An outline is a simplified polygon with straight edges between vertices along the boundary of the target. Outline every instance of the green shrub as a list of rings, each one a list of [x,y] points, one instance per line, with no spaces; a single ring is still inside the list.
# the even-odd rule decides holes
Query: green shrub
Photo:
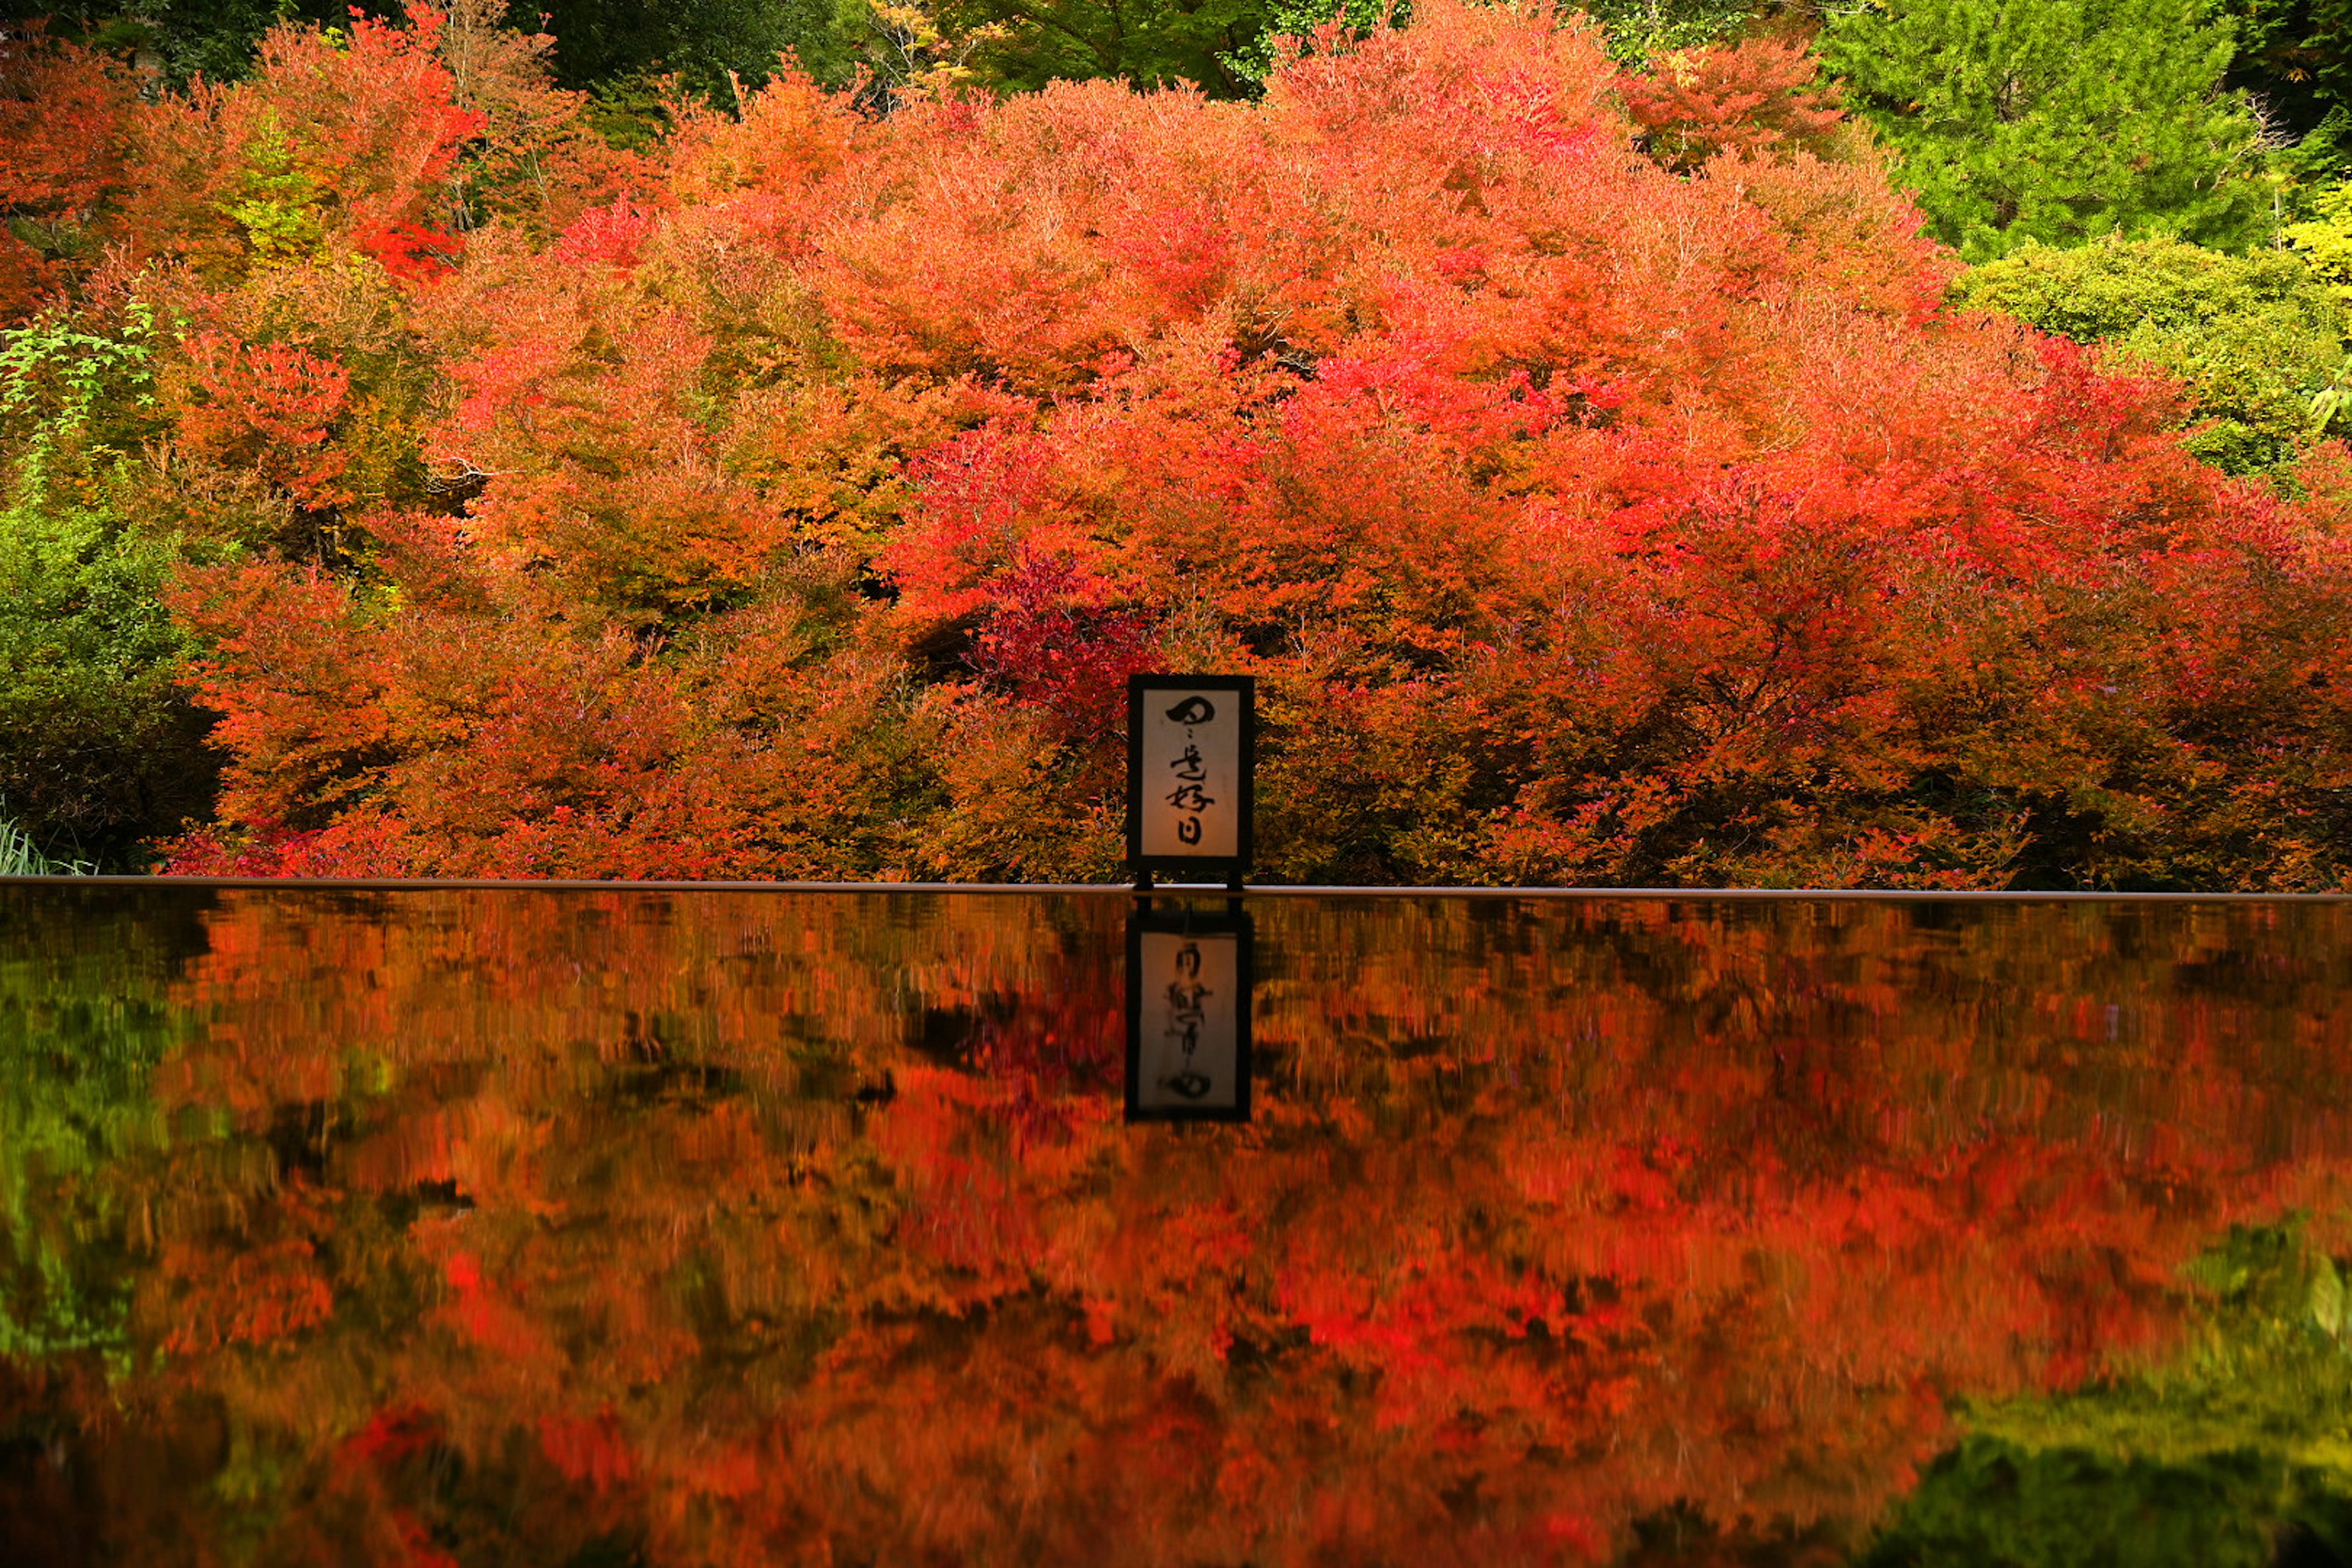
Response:
[[[144,868],[142,843],[210,813],[219,764],[205,741],[210,721],[199,715],[179,680],[189,640],[173,626],[159,593],[184,552],[177,537],[136,527],[115,500],[144,461],[134,455],[159,436],[150,362],[161,331],[152,311],[137,300],[102,319],[52,312],[0,333],[0,430],[13,458],[0,477],[0,796],[21,855],[115,869]]]
[[[2312,398],[2334,382],[2344,363],[2342,310],[2323,281],[2292,254],[2270,250],[2235,258],[2165,237],[2063,249],[2033,245],[1966,272],[1952,287],[1955,303],[2004,311],[2043,330],[2153,364],[2185,382],[2199,426],[2188,444],[2207,460],[2234,474],[2263,471],[2293,458],[2310,425]]]
[[[178,554],[173,541],[145,537],[103,511],[59,503],[37,490],[0,508],[0,790],[17,829],[53,857],[71,856],[122,869],[142,865],[139,843],[209,812],[218,767],[204,740],[208,727],[178,683],[186,640],[173,626],[157,595]]]

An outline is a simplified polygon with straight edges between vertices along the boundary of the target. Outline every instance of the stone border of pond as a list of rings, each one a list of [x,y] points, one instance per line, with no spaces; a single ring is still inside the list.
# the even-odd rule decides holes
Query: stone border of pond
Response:
[[[899,894],[908,893],[1141,896],[1128,883],[1058,884],[928,882],[695,880],[609,880],[566,879],[341,879],[169,877],[110,875],[0,876],[0,889],[68,886],[374,891],[481,890]],[[2137,892],[2063,890],[2000,890],[1332,885],[1251,885],[1237,891],[1243,897],[1446,897],[1503,899],[1955,901],[2031,902],[2056,901],[2300,903],[2352,903],[2352,893]],[[1238,896],[1224,883],[1160,883],[1156,893]]]

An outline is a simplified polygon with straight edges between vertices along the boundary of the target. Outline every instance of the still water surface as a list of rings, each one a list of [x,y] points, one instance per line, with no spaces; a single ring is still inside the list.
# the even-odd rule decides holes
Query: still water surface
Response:
[[[0,885],[0,1563],[2327,1563],[2352,1547],[2352,1363],[2340,1255],[2352,1255],[2352,906],[2327,904],[1253,898],[1246,1122],[1129,1121],[1128,955],[1182,963],[1164,940],[1131,946],[1123,896],[262,889]],[[1173,1049],[1158,968],[1140,978],[1146,1063]]]

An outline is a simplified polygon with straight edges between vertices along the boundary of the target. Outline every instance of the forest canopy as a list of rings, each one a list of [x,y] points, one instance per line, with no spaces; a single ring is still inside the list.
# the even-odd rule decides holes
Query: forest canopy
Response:
[[[1150,43],[1162,63],[1028,55],[1022,26],[909,10],[887,60],[871,29],[752,71],[627,34],[623,9],[526,34],[492,0],[271,23],[243,60],[173,8],[16,30],[1,62],[0,808],[52,854],[193,872],[1093,879],[1116,872],[1123,678],[1159,665],[1251,671],[1262,689],[1261,874],[1272,880],[2290,889],[2342,887],[2352,854],[2345,518],[2352,461],[2328,433],[2343,386],[2331,35],[2317,23],[2159,0],[2042,8],[2078,57],[2150,50],[2146,95],[2098,109],[2081,70],[2012,105],[1903,97],[1939,46],[2016,8],[1908,0],[1830,19],[1790,9],[1416,4]],[[2273,102],[2237,79],[2255,67],[2319,85]],[[2004,186],[2036,166],[2104,195]]]

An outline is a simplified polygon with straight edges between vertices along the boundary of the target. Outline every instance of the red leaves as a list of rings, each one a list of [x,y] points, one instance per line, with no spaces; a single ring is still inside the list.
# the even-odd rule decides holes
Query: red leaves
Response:
[[[344,1442],[346,1457],[371,1466],[388,1468],[425,1453],[445,1438],[441,1424],[431,1411],[416,1404],[393,1405],[377,1411],[365,1426]]]
[[[1835,86],[1822,83],[1819,63],[1803,43],[1760,37],[1744,38],[1734,44],[1664,52],[1654,59],[1648,71],[1622,77],[1619,86],[1629,117],[1647,133],[1652,154],[1671,168],[1688,171],[1722,153],[1822,152],[1842,120]]]
[[[347,454],[330,446],[331,427],[345,414],[350,375],[341,365],[292,344],[241,344],[217,331],[194,334],[184,342],[197,395],[180,419],[181,435],[191,449],[225,465],[251,468],[310,508],[347,503],[352,498],[336,484],[349,461]]]
[[[1266,694],[1264,874],[1288,879],[2335,887],[2352,875],[2352,695],[2326,676],[2352,655],[2352,561],[2292,508],[2256,503],[2178,451],[2174,396],[1996,322],[1940,314],[1950,258],[1850,137],[1802,49],[1769,40],[1672,56],[1630,79],[1553,16],[1430,0],[1410,26],[1296,60],[1252,107],[1088,82],[1005,101],[913,94],[878,119],[787,72],[729,116],[684,105],[659,148],[600,162],[577,144],[576,103],[531,79],[537,44],[424,9],[405,30],[362,18],[342,41],[281,27],[251,80],[130,109],[119,215],[103,170],[42,174],[139,257],[184,259],[142,282],[189,323],[156,375],[192,512],[258,553],[241,579],[193,577],[180,614],[215,645],[201,677],[234,761],[220,827],[183,842],[182,863],[595,872],[1097,877],[1116,857],[1113,738],[1122,675],[1147,659],[1254,670]],[[60,101],[98,106],[110,89],[58,66]]]
[[[44,289],[63,279],[61,266],[47,254],[82,248],[68,242],[121,187],[126,122],[137,100],[127,73],[100,54],[46,37],[36,26],[0,40],[0,324],[11,321],[26,310]],[[44,247],[27,242],[26,234],[59,242]]]
[[[199,827],[163,842],[160,875],[181,877],[354,879],[399,877],[410,874],[410,857],[400,827],[378,816],[351,812],[323,829],[296,832],[268,819],[253,820],[244,832],[231,835],[212,827]]]
[[[625,268],[635,265],[644,243],[656,228],[655,215],[625,196],[607,205],[590,209],[565,229],[552,247],[552,258],[572,268],[598,264]]]
[[[1129,676],[1152,668],[1157,661],[1157,628],[1143,612],[1097,603],[1108,585],[1084,580],[1073,563],[1025,555],[992,584],[994,605],[980,634],[971,663],[982,675],[1004,683],[1020,701],[1046,710],[1068,741],[1085,746],[1119,730],[1125,721],[1126,685]]]
[[[612,1411],[608,1409],[591,1421],[554,1414],[541,1417],[537,1425],[541,1449],[568,1482],[600,1494],[629,1481],[635,1472],[635,1458]]]
[[[404,284],[424,282],[455,268],[463,249],[463,236],[439,231],[415,224],[393,221],[358,231],[354,238],[361,251]]]

